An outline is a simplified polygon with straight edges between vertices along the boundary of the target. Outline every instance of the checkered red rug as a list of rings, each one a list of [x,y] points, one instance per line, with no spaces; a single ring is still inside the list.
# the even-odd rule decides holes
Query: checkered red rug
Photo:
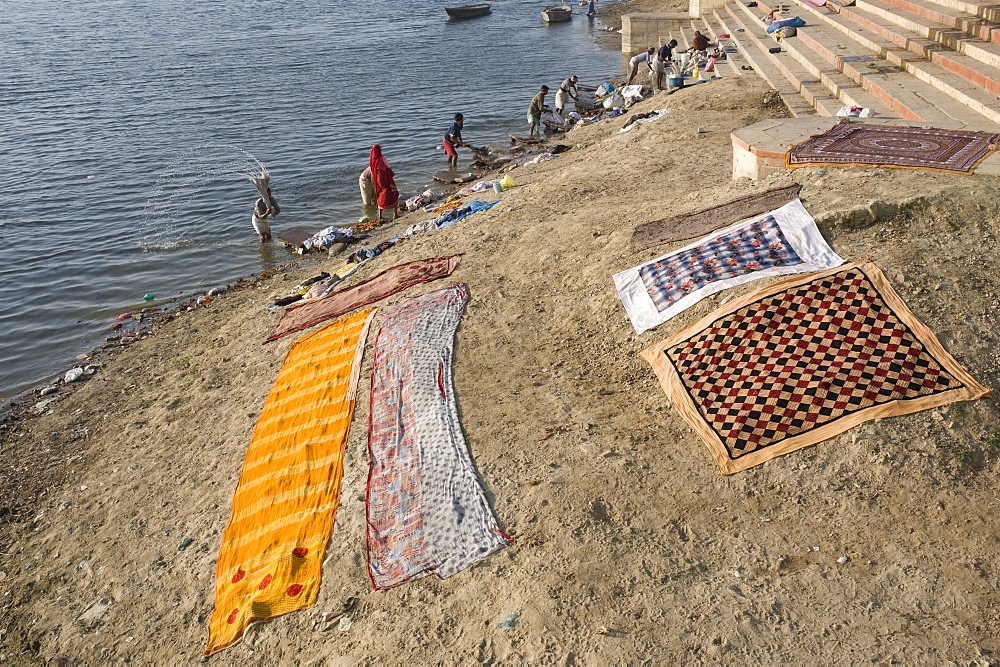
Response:
[[[731,474],[836,435],[864,421],[914,412],[956,401],[977,399],[989,393],[945,351],[931,330],[916,319],[876,266],[866,262],[778,282],[733,302],[680,333],[641,352],[653,366],[664,389],[683,417],[702,437],[723,474]]]
[[[844,122],[837,125],[824,134],[812,137],[792,148],[785,158],[788,167],[824,165],[915,168],[969,173],[996,149],[1000,134],[944,129]]]

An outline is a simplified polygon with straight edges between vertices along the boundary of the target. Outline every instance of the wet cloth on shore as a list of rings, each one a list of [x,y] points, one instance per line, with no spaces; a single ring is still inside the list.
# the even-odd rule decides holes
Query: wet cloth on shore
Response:
[[[373,259],[403,240],[451,225],[468,216],[483,210],[487,210],[499,202],[491,202],[474,201],[459,206],[445,213],[435,220],[427,220],[411,225],[404,231],[384,241],[373,248],[360,248],[352,254],[351,259],[358,261],[365,261]]]
[[[347,261],[330,275],[325,272],[320,280],[311,279],[302,283],[294,289],[291,294],[278,299],[271,305],[266,308],[269,310],[281,310],[293,304],[297,307],[306,303],[323,298],[327,295],[341,282],[352,274],[366,262]]]
[[[449,276],[459,264],[461,255],[426,259],[395,266],[366,281],[301,306],[287,309],[277,325],[265,342],[271,342],[290,334],[340,316],[353,310],[368,305],[418,284]]]
[[[678,250],[613,276],[617,291],[637,333],[641,333],[660,324],[709,295],[759,278],[828,269],[844,262],[828,245],[799,199],[762,216],[738,223]]]
[[[875,265],[857,262],[816,275],[785,279],[734,301],[683,331],[644,350],[641,355],[651,363],[672,404],[707,445],[722,473],[730,474],[837,435],[865,421],[916,412],[952,402],[979,398],[989,393],[946,352],[932,331],[916,318]]]
[[[786,165],[791,168],[806,166],[850,166],[912,168],[971,173],[978,164],[996,150],[1000,134],[948,129],[900,126],[852,122],[838,124],[824,134],[814,136],[792,148],[786,155]]]
[[[295,342],[287,354],[255,427],[232,503],[232,514],[223,534],[217,564],[214,608],[210,621],[205,656],[239,641],[248,625],[314,605],[319,591],[322,565],[340,497],[344,450],[353,413],[356,388],[367,331],[376,309],[370,309],[342,319]]]
[[[330,226],[318,232],[308,239],[303,242],[303,247],[308,250],[315,248],[325,248],[337,242],[343,242],[353,240],[354,236],[354,229],[336,226]]]
[[[468,216],[483,211],[488,210],[497,204],[500,201],[486,202],[475,200],[463,206],[445,213],[440,216],[434,223],[435,228],[439,229],[454,224]]]
[[[461,428],[453,386],[452,369],[455,334],[469,296],[465,285],[457,284],[421,296],[408,298],[387,312],[375,342],[372,369],[369,438],[371,463],[367,488],[367,535],[369,572],[374,589],[389,588],[429,574],[445,579],[508,544],[509,539],[501,532],[481,488]]]

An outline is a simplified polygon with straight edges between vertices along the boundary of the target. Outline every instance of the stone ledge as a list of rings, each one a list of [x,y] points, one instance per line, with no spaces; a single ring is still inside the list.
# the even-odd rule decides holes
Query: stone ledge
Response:
[[[644,50],[650,46],[658,46],[668,39],[669,34],[678,27],[681,23],[690,22],[691,18],[687,13],[631,13],[622,16],[622,26],[621,35],[622,53],[631,56]]]
[[[746,177],[756,181],[786,169],[784,161],[785,155],[793,146],[813,136],[827,131],[840,121],[836,118],[809,117],[797,118],[767,119],[732,132],[731,137],[733,148],[733,180]],[[863,120],[853,120],[848,122],[863,122],[867,124],[900,125],[919,127],[938,127],[948,129],[962,129],[995,132],[990,127],[970,128],[961,123],[932,123],[894,119],[871,118]],[[995,153],[979,164],[974,173],[981,176],[1000,176],[1000,153]]]

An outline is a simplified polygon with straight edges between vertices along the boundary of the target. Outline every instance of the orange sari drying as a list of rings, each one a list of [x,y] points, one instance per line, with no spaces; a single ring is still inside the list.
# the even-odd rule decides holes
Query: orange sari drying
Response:
[[[376,309],[369,309],[341,319],[295,342],[289,351],[255,427],[234,497],[231,517],[224,532],[217,563],[215,605],[210,621],[205,656],[227,647],[241,639],[248,625],[312,606],[318,597],[324,553],[333,525],[341,491],[344,452],[353,413],[356,388],[367,331]]]

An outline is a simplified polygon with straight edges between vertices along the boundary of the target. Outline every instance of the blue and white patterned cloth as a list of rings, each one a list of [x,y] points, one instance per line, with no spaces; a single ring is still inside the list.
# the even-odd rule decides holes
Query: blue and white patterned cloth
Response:
[[[641,333],[662,323],[710,294],[763,277],[824,270],[840,265],[843,261],[826,243],[811,217],[798,199],[772,212],[738,223],[676,251],[614,276],[616,288],[637,333]]]

